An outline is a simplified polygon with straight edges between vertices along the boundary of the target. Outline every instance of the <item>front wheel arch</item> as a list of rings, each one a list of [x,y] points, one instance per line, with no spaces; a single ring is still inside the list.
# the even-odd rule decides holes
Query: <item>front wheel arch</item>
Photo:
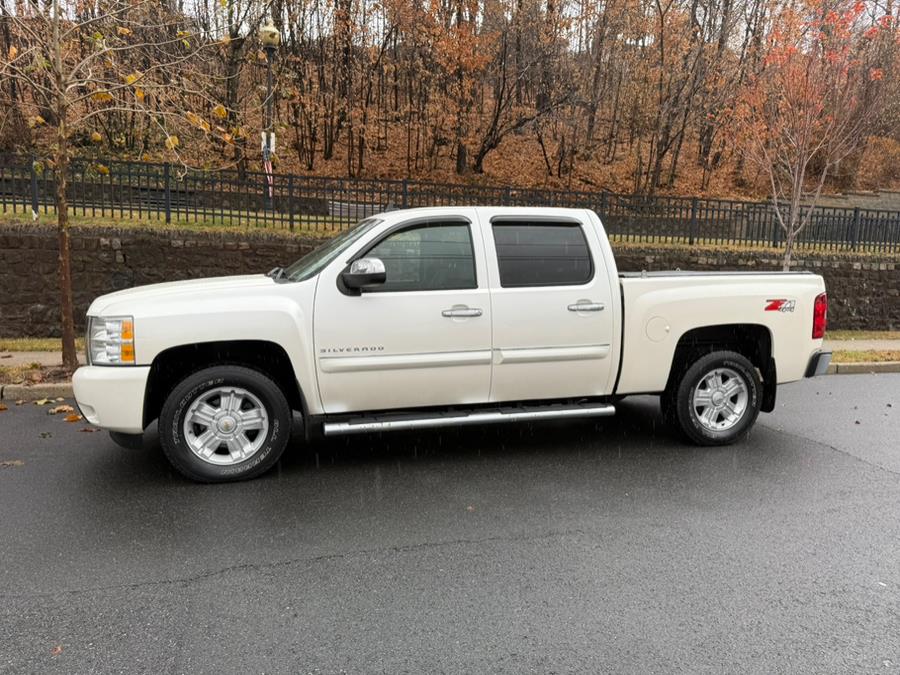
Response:
[[[206,342],[174,347],[162,351],[153,360],[146,386],[143,409],[143,425],[145,429],[158,417],[166,399],[173,389],[187,376],[202,369],[222,365],[236,365],[259,371],[277,383],[283,392],[291,408],[302,413],[304,420],[308,415],[308,407],[288,354],[280,344],[264,340],[229,340],[216,342]]]

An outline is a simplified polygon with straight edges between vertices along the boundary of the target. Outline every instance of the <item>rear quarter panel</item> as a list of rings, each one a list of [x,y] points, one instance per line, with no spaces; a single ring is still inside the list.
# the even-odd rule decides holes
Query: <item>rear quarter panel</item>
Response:
[[[779,384],[803,378],[811,354],[822,348],[822,340],[811,339],[814,298],[825,289],[823,278],[812,274],[737,274],[730,275],[665,276],[621,279],[624,301],[624,323],[621,374],[616,394],[660,392],[665,388],[677,344],[686,332],[699,327],[730,324],[758,324],[770,331]],[[793,306],[793,311],[770,310],[773,300],[786,300],[782,308]]]

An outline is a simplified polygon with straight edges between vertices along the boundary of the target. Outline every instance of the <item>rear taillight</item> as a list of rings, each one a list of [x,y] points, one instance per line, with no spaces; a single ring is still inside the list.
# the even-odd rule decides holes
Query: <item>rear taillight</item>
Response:
[[[812,339],[823,339],[826,330],[828,301],[826,293],[821,293],[815,298],[814,307],[812,333]]]

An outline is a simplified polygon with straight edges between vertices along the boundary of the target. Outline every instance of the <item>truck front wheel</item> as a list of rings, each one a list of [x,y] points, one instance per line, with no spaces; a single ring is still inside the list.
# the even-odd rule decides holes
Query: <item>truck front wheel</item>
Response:
[[[187,377],[174,388],[163,405],[159,420],[159,433],[162,449],[173,466],[186,477],[199,482],[224,482],[252,478],[265,472],[278,461],[288,442],[291,424],[291,410],[283,393],[275,382],[258,371],[238,366],[218,366],[199,371]]]
[[[689,365],[662,396],[661,402],[665,419],[672,423],[694,443],[707,446],[730,444],[746,435],[758,416],[762,393],[761,379],[754,365],[743,355],[729,351],[716,351],[702,356]]]

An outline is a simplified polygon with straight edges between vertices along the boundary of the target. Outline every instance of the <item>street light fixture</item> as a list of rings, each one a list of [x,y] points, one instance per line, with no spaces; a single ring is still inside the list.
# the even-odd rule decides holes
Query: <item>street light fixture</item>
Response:
[[[265,110],[264,129],[262,133],[262,145],[263,163],[267,181],[266,194],[266,202],[269,210],[274,210],[274,194],[272,156],[275,150],[275,137],[273,129],[274,120],[273,111],[273,72],[272,68],[277,50],[281,43],[281,35],[270,18],[265,25],[260,28],[258,35],[260,42],[265,50],[267,66],[267,90],[265,104]]]

